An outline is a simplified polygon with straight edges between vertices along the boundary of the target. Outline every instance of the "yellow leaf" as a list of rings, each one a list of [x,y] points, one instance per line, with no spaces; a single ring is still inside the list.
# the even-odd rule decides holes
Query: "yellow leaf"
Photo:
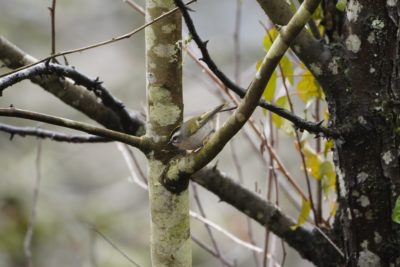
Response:
[[[328,195],[330,191],[335,191],[336,187],[336,174],[333,163],[332,161],[325,160],[320,166],[320,174],[322,184],[322,188],[325,196],[327,196]]]
[[[334,217],[336,215],[337,207],[337,203],[338,202],[334,201],[332,203],[331,201],[330,208],[330,213],[329,211],[330,216]]]
[[[270,48],[272,44],[273,40],[275,40],[279,33],[275,27],[274,27],[270,29],[265,36],[262,43],[265,50],[268,51]]]
[[[321,178],[320,173],[320,169],[321,161],[318,154],[317,154],[315,150],[313,150],[310,146],[306,145],[303,147],[303,151],[307,168],[307,170],[316,180],[320,180]]]
[[[272,116],[272,121],[276,128],[283,130],[286,134],[291,135],[291,136],[294,135],[294,130],[292,125],[291,122],[288,121],[280,116],[273,113]],[[276,99],[275,104],[280,107],[284,109],[288,109],[289,107],[288,100],[286,95],[285,95]]]
[[[311,203],[309,199],[303,199],[302,204],[301,210],[296,224],[292,226],[291,225],[291,230],[295,230],[300,226],[305,223],[310,213],[311,207]]]
[[[269,102],[272,102],[273,99],[275,94],[276,89],[277,77],[276,71],[274,71],[271,76],[265,89],[264,90],[263,94],[263,98]]]
[[[325,122],[328,122],[329,118],[329,113],[328,109],[325,109],[324,113],[323,111],[323,118]]]
[[[283,73],[282,76],[288,79],[290,84],[293,85],[294,81],[293,68],[294,70],[293,65],[288,56],[284,55],[286,56],[283,56],[280,62],[280,66]]]
[[[299,97],[303,102],[307,102],[313,97],[318,97],[322,98],[322,92],[314,76],[308,71],[306,71],[303,75],[297,86],[297,92],[299,96]]]
[[[280,107],[285,109],[288,108],[288,100],[286,96],[280,96],[275,102],[276,105]],[[276,127],[279,129],[281,128],[284,122],[284,119],[280,116],[273,113],[272,116],[272,120]]]
[[[327,156],[328,152],[332,150],[334,143],[332,139],[331,139],[327,141],[326,141],[324,145],[324,151],[323,151],[325,159]]]
[[[314,12],[312,16],[312,19],[315,20],[319,21],[323,19],[324,15],[324,14],[321,4],[320,4]]]

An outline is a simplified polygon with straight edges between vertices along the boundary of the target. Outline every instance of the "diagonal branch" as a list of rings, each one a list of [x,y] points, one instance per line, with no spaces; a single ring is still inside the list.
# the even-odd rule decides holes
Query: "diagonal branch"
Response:
[[[343,261],[341,253],[337,248],[329,242],[329,239],[322,235],[315,226],[301,226],[293,231],[291,228],[296,222],[284,214],[273,204],[266,201],[253,192],[241,186],[220,172],[215,168],[205,168],[191,176],[190,178],[218,196],[221,200],[226,202],[238,209],[262,225],[267,227],[275,234],[281,238],[301,254],[304,258],[309,260],[317,266],[331,267],[340,265]]]
[[[119,141],[135,147],[144,152],[150,149],[152,144],[151,144],[150,140],[144,137],[138,137],[123,133],[107,129],[94,126],[84,123],[67,119],[35,112],[9,107],[11,108],[0,108],[0,116],[11,117],[15,117],[38,121],[55,125],[73,129],[95,135],[107,138],[115,141]]]
[[[91,93],[79,86],[74,84],[68,79],[63,80],[56,76],[52,75],[46,76],[36,76],[30,80],[55,96],[68,105],[80,111],[90,118],[110,129],[121,131],[124,129],[129,129],[125,132],[136,135],[142,135],[144,132],[144,122],[141,116],[138,112],[130,112],[131,120],[124,127],[118,115],[113,111],[97,101],[97,98]],[[37,60],[23,51],[0,35],[0,59],[7,67],[14,69],[37,62]]]
[[[197,45],[202,55],[201,60],[207,64],[210,69],[222,82],[226,87],[230,89],[242,98],[246,95],[246,90],[238,85],[234,82],[221,71],[211,57],[206,46],[208,41],[203,41],[199,35],[189,14],[188,9],[181,0],[176,0],[175,3],[180,9],[188,29],[193,39]],[[292,122],[296,128],[303,129],[315,134],[321,133],[328,137],[337,137],[340,135],[336,131],[322,127],[320,122],[315,123],[307,121],[287,110],[279,107],[275,105],[264,100],[260,100],[258,105]]]
[[[16,135],[23,136],[21,137],[29,136],[33,136],[44,139],[48,138],[55,141],[73,143],[101,143],[108,142],[112,141],[112,140],[97,136],[91,135],[78,135],[66,134],[48,130],[42,129],[35,127],[18,127],[1,123],[0,124],[0,131],[2,131],[10,134],[10,140]]]
[[[81,85],[90,91],[91,91],[101,100],[104,105],[114,111],[119,117],[123,126],[130,125],[132,118],[122,102],[111,94],[102,84],[98,78],[92,79],[77,71],[72,67],[47,62],[45,63],[40,63],[31,67],[12,73],[4,77],[0,78],[0,97],[6,88],[26,79],[31,79],[36,76],[45,74],[52,75],[56,75],[60,77],[67,77],[73,80],[77,85]]]

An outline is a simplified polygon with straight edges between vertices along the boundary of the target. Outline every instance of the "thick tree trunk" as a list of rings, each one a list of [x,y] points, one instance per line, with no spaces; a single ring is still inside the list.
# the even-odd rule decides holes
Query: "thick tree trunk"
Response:
[[[148,104],[147,129],[146,134],[156,142],[164,141],[169,134],[182,120],[182,71],[181,52],[176,44],[181,38],[181,14],[177,12],[146,28],[146,56],[147,98]],[[149,167],[149,194],[151,210],[151,251],[152,267],[172,266],[177,267],[191,267],[191,242],[189,222],[189,208],[188,191],[184,190],[178,194],[169,192],[159,181],[165,168],[173,155],[158,148],[156,154],[153,150],[147,155]],[[173,8],[173,1],[166,1],[147,0],[146,5],[146,22],[150,21]]]
[[[335,142],[335,160],[338,176],[338,193],[339,209],[337,215],[335,229],[340,237],[347,260],[348,266],[400,266],[400,227],[390,219],[395,200],[400,194],[399,133],[400,121],[399,56],[399,46],[397,1],[375,0],[350,0],[347,4],[346,14],[343,26],[343,53],[335,59],[339,64],[339,70],[345,77],[346,82],[339,84],[332,90],[328,91],[327,95],[333,126],[351,129],[350,134]],[[392,7],[386,5],[392,3]]]

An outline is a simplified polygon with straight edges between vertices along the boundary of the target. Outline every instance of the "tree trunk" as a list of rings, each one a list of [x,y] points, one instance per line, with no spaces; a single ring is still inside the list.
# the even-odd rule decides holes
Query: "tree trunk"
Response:
[[[326,92],[333,126],[352,131],[335,142],[335,159],[338,177],[338,196],[339,208],[336,219],[335,229],[343,246],[348,266],[400,266],[400,227],[391,220],[391,213],[396,199],[400,194],[399,140],[400,115],[399,64],[399,50],[398,19],[396,1],[376,0],[350,0],[347,4],[347,9],[342,27],[343,33],[343,49],[339,48],[336,57],[332,57],[339,66],[339,70],[345,77],[345,82]],[[387,6],[392,1],[393,7]]]
[[[146,46],[147,108],[147,136],[162,145],[168,135],[182,120],[182,71],[181,52],[176,44],[181,38],[181,19],[180,12],[175,13],[146,28],[145,34]],[[170,266],[179,267],[191,267],[191,242],[189,222],[189,204],[187,186],[181,193],[170,193],[160,182],[163,171],[173,156],[171,152],[158,149],[156,153],[153,151],[147,154],[148,164],[149,193],[151,213],[151,258],[153,267]],[[146,0],[146,22],[150,21],[173,8],[173,1],[166,1]]]

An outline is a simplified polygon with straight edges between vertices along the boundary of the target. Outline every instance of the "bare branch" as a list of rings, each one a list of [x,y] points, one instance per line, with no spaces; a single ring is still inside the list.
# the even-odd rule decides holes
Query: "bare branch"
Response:
[[[208,235],[210,239],[215,252],[213,255],[221,261],[223,267],[225,265],[222,259],[222,256],[219,247],[215,238],[212,231],[210,226],[206,224],[204,224],[205,227],[207,231]],[[193,183],[191,183],[192,186],[193,196],[198,207],[200,213],[205,219],[206,217],[206,215],[204,209],[200,200],[199,193],[198,195],[197,185]]]
[[[143,137],[137,137],[119,132],[94,126],[84,123],[63,118],[58,117],[15,108],[11,107],[12,108],[0,108],[0,116],[13,117],[23,118],[42,122],[64,127],[73,129],[85,132],[91,134],[111,139],[115,141],[119,141],[128,144],[137,148],[142,151],[146,151],[152,146],[149,140]]]
[[[2,131],[10,134],[10,140],[15,136],[13,135],[18,135],[23,137],[28,136],[33,136],[44,139],[48,138],[55,141],[73,143],[99,143],[110,142],[111,140],[102,137],[91,135],[76,135],[60,133],[53,131],[38,128],[34,127],[18,127],[1,123],[0,124],[0,131]]]
[[[139,178],[137,174],[133,165],[133,160],[132,156],[129,152],[129,148],[125,145],[120,143],[117,143],[117,147],[118,149],[121,153],[128,167],[131,179],[131,180],[144,190],[148,190],[148,186],[146,182],[140,179]],[[144,178],[143,176],[142,179]]]
[[[131,112],[131,121],[123,127],[121,120],[116,113],[106,107],[102,103],[98,103],[97,98],[91,93],[79,86],[74,84],[68,79],[61,79],[52,75],[48,75],[44,76],[37,76],[32,78],[31,81],[39,85],[44,89],[54,95],[62,101],[72,107],[80,111],[90,118],[110,129],[121,131],[127,128],[126,132],[136,135],[142,135],[144,132],[144,122],[141,115],[139,113]],[[29,65],[37,61],[37,60],[20,49],[0,35],[0,60],[8,67],[14,69],[25,65]]]
[[[318,266],[339,266],[343,261],[342,256],[332,244],[330,239],[324,237],[313,225],[304,225],[294,230],[290,228],[297,223],[282,213],[274,204],[266,201],[253,192],[239,185],[214,168],[204,168],[190,177],[190,178],[218,196],[221,200],[226,202],[238,209],[238,210],[243,211],[250,217],[259,223],[264,226],[268,226],[273,233],[281,238],[287,243],[301,254],[305,258],[309,260]]]
[[[244,181],[243,177],[243,173],[241,167],[240,161],[236,152],[235,146],[234,144],[234,140],[233,138],[230,142],[231,154],[232,154],[233,164],[235,166],[238,177],[238,180],[241,185],[243,185],[243,181]],[[248,216],[245,215],[245,218],[247,226],[247,233],[249,240],[251,244],[256,245],[256,241],[255,241],[252,227],[251,220]],[[255,252],[253,252],[253,256],[255,264],[256,267],[259,267],[260,265],[259,261],[258,256]],[[242,1],[240,0],[239,0],[237,1]]]
[[[52,0],[52,6],[48,8],[50,12],[51,26],[51,55],[54,55],[56,50],[56,36],[55,23],[56,5],[56,0]],[[53,59],[53,62],[55,62],[55,59]]]
[[[35,180],[33,191],[32,204],[31,210],[29,218],[28,228],[24,240],[24,252],[28,262],[28,267],[33,267],[32,252],[32,239],[34,232],[36,217],[37,206],[39,195],[41,176],[40,166],[41,160],[41,153],[42,149],[41,144],[41,140],[38,140],[37,146],[37,150],[35,162],[36,175]]]
[[[235,82],[239,85],[241,80],[240,77],[240,63],[241,65],[240,40],[241,21],[242,15],[242,4],[243,6],[242,0],[236,0],[236,8],[235,23],[233,39],[234,45],[235,62],[234,67],[234,72]]]
[[[110,245],[126,259],[131,263],[137,267],[140,267],[140,265],[139,265],[124,252],[115,244],[106,236],[101,232],[93,226],[92,227],[93,231],[95,232],[100,236]]]
[[[145,15],[145,11],[140,5],[135,2],[131,0],[123,0],[123,2],[127,3],[129,5],[133,8],[138,12],[142,14],[143,15]]]
[[[235,236],[223,228],[216,224],[192,211],[190,211],[190,216],[195,219],[196,219],[205,224],[212,227],[212,228],[221,233],[227,237],[231,240],[239,245],[252,251],[254,251],[258,253],[262,253],[263,249],[254,245],[244,241]]]
[[[101,81],[97,78],[95,79],[91,79],[71,67],[47,62],[43,63],[40,63],[31,67],[21,70],[0,78],[0,97],[6,88],[26,79],[31,79],[36,76],[45,74],[56,75],[60,77],[67,77],[73,80],[75,84],[84,86],[88,90],[93,92],[101,101],[104,105],[114,111],[119,117],[123,126],[129,126],[132,119],[129,113],[125,108],[125,106],[120,100],[115,97],[103,86]]]
[[[219,254],[218,254],[211,248],[205,244],[200,240],[192,235],[192,241],[202,248],[203,249],[215,257],[221,260],[221,262],[227,266],[231,267],[235,267],[236,265],[233,263],[228,262],[228,260],[227,260]]]

